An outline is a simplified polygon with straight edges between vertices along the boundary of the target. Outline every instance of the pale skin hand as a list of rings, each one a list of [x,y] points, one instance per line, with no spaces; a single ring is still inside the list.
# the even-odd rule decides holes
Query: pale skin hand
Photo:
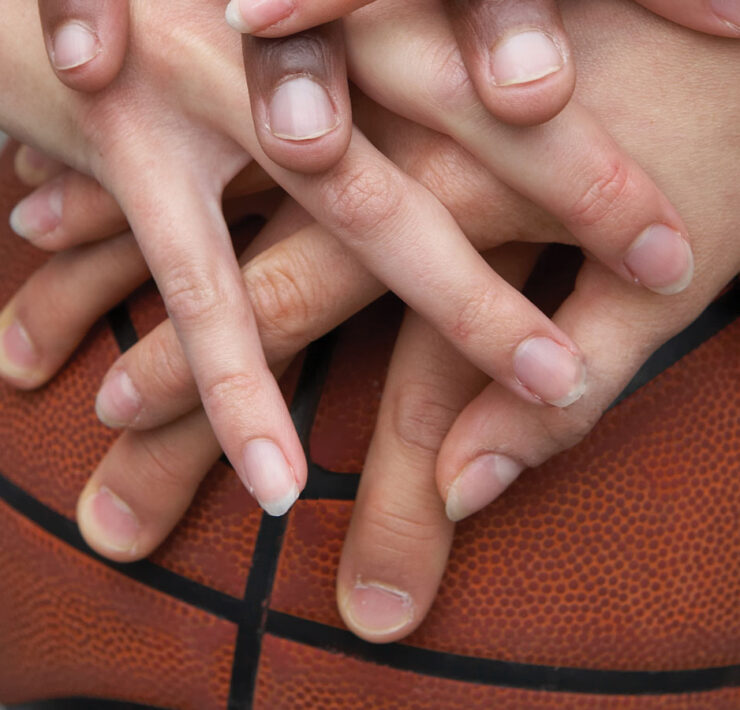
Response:
[[[167,304],[206,409],[223,448],[243,481],[269,513],[284,513],[305,483],[306,467],[303,453],[276,383],[265,362],[247,292],[238,271],[219,204],[224,185],[249,162],[249,152],[380,277],[435,324],[486,371],[532,402],[539,394],[518,380],[510,335],[501,340],[494,325],[500,313],[517,314],[518,336],[523,342],[535,334],[551,341],[565,353],[564,396],[544,394],[560,406],[568,403],[580,393],[583,370],[577,347],[483,261],[446,210],[431,193],[402,173],[355,131],[345,157],[332,170],[313,177],[295,175],[270,162],[262,153],[249,120],[248,97],[231,91],[242,71],[237,40],[207,2],[196,13],[189,2],[132,3],[128,64],[109,88],[93,97],[71,94],[59,86],[42,59],[43,47],[34,44],[36,19],[29,4],[19,0],[6,6],[7,20],[1,51],[19,70],[3,78],[2,124],[18,137],[28,137],[101,181],[120,203]],[[2,314],[4,352],[0,360],[5,377],[22,386],[33,387],[42,379],[42,359],[18,313],[9,307]],[[31,240],[43,235],[65,210],[62,192],[46,190],[42,198],[19,205],[11,216],[14,229]],[[476,293],[496,294],[499,311],[475,322],[472,331],[466,324]],[[137,393],[125,382],[119,382],[119,395],[129,395],[129,411]],[[387,260],[387,234],[401,247],[393,260]],[[463,283],[450,272],[450,263],[468,277]],[[425,244],[426,262],[418,262],[418,246]]]
[[[559,316],[582,334],[598,378],[588,397],[564,417],[555,411],[522,406],[504,392],[491,388],[465,412],[445,443],[437,472],[442,495],[480,446],[534,464],[582,437],[648,354],[663,341],[686,325],[734,274],[740,262],[737,240],[728,240],[740,216],[738,163],[728,146],[738,146],[736,107],[740,105],[740,89],[724,79],[740,59],[731,44],[701,39],[657,22],[642,33],[624,4],[620,10],[621,37],[616,38],[601,12],[614,20],[616,8],[605,4],[569,27],[591,28],[578,47],[583,72],[580,100],[602,113],[612,132],[657,175],[670,196],[683,207],[697,238],[697,282],[678,305],[627,287],[593,263],[587,264],[575,295]],[[413,315],[405,323],[389,377],[381,416],[368,460],[340,567],[338,591],[340,608],[351,629],[366,639],[384,641],[400,638],[416,628],[429,608],[444,566],[453,529],[436,494],[435,462],[447,430],[455,416],[487,381]],[[268,285],[274,272],[296,297],[279,305],[269,298],[257,298],[261,331],[280,360],[331,325],[324,319],[330,306],[353,292],[357,304],[375,295],[379,287],[359,265],[354,272],[344,250],[332,250],[330,237],[310,226],[252,262],[251,283]],[[142,545],[133,557],[146,554],[167,534],[186,507],[206,467],[196,457],[206,448],[215,457],[217,449],[204,417],[193,416],[151,432],[126,432],[108,455],[85,490],[87,496],[103,483],[137,501],[136,485],[164,487],[158,502],[148,495],[142,518]],[[417,129],[406,137],[402,125],[391,123],[383,146],[404,166],[414,165],[421,180],[438,192],[474,241],[482,245],[493,224],[507,234],[563,234],[557,226],[490,179],[445,138]],[[352,610],[353,589],[358,578],[401,593],[412,616],[372,620]],[[160,353],[177,342],[156,332],[123,359],[143,388],[167,381],[166,397],[182,387],[182,373],[160,369],[149,382],[143,375],[148,353]],[[656,77],[649,59],[648,34],[661,40],[664,51],[660,81],[673,88],[654,106],[651,86]],[[503,489],[495,483],[448,511],[455,517],[484,505]],[[135,455],[142,479],[130,482],[120,479],[121,465]],[[172,454],[172,468],[182,473],[176,485],[159,467],[163,450]],[[43,301],[30,288],[23,297],[30,312],[44,313]],[[618,40],[620,50],[604,63],[600,50],[605,42]],[[518,449],[500,450],[502,425],[517,433],[506,437]],[[275,222],[277,232],[291,232],[289,214]],[[611,88],[620,85],[634,106],[632,111]],[[337,279],[316,282],[316,274],[337,273]],[[306,312],[319,324],[314,331],[305,321]],[[700,91],[704,99],[700,108],[690,98]],[[401,517],[408,522],[402,530],[391,525]],[[690,176],[682,168],[688,161],[695,167]],[[604,344],[624,342],[618,351]],[[647,110],[651,130],[643,130]],[[86,328],[77,328],[75,337],[80,340]],[[339,282],[343,294],[330,290]],[[686,52],[693,57],[687,72]],[[88,535],[102,532],[88,527]]]

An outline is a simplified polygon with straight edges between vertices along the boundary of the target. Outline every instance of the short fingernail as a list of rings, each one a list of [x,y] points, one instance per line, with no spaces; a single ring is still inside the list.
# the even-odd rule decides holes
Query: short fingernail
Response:
[[[129,506],[109,489],[103,486],[95,493],[85,498],[80,507],[78,515],[78,523],[86,538],[111,551],[131,553],[135,550],[141,527],[137,517]]]
[[[115,428],[133,425],[141,410],[142,404],[141,397],[129,375],[124,371],[118,371],[106,378],[96,398],[96,413],[101,422],[110,427]]]
[[[292,506],[300,494],[293,472],[280,448],[273,442],[267,439],[253,439],[246,445],[243,456],[243,472],[238,473],[249,491],[268,514],[274,516],[283,516]]]
[[[401,629],[412,621],[414,616],[414,607],[412,598],[409,594],[392,586],[376,583],[366,583],[358,581],[350,593],[346,605],[345,611],[355,628],[363,631],[370,635],[377,635],[390,633]]]
[[[646,229],[631,246],[624,260],[626,266],[637,282],[658,294],[669,295],[678,293],[686,289],[692,280],[694,268],[693,254],[690,245],[682,235],[669,227],[658,223]]]
[[[290,15],[295,7],[295,0],[231,0],[226,9],[226,20],[232,28],[242,33],[250,34],[267,28]]]
[[[731,25],[733,30],[740,30],[740,0],[712,0],[711,5],[712,9],[722,20]]]
[[[89,27],[79,22],[68,22],[60,27],[55,33],[52,40],[52,60],[56,69],[61,70],[72,69],[84,65],[95,57],[101,50],[97,37]]]
[[[58,167],[58,163],[42,153],[27,145],[23,145],[17,150],[14,160],[14,167],[16,174],[20,181],[27,185],[34,186],[40,185],[52,178]]]
[[[560,70],[564,64],[564,59],[553,39],[541,32],[534,30],[530,30],[509,37],[503,40],[493,49],[492,62],[492,71],[495,83],[499,86],[510,86],[528,83],[543,78]]]
[[[520,344],[515,353],[513,364],[515,373],[520,383],[540,399],[554,406],[564,408],[575,402],[584,394],[586,387],[586,369],[582,359],[572,353],[563,346],[546,337],[532,337]]]
[[[32,241],[48,234],[58,227],[61,223],[63,206],[63,190],[60,184],[55,182],[39,189],[18,203],[12,211],[10,217],[10,226],[17,235]]]
[[[39,364],[41,359],[39,353],[25,328],[6,311],[0,318],[0,372],[7,376],[24,378],[32,375]]]
[[[454,522],[464,519],[482,509],[494,500],[507,488],[512,484],[523,470],[523,466],[509,457],[497,454],[485,454],[468,463],[450,486],[447,493],[446,508],[447,517]]]
[[[278,138],[294,141],[303,141],[318,138],[332,131],[338,124],[338,118],[332,102],[326,89],[320,84],[306,77],[297,77],[286,80],[278,86],[272,96],[269,107],[270,131]]]

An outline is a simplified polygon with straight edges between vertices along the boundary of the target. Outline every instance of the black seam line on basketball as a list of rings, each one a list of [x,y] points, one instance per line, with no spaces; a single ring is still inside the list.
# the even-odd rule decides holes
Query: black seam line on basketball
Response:
[[[171,710],[162,706],[154,706],[115,700],[81,697],[53,699],[27,703],[7,705],[8,710]]]
[[[102,558],[87,547],[80,535],[74,522],[47,507],[0,474],[0,498],[14,510],[58,539],[100,563],[133,580],[212,615],[238,624],[241,619],[243,601],[217,591],[146,561],[125,565],[118,564]],[[419,661],[417,650],[401,644],[394,644],[389,647],[367,644],[346,631],[272,610],[267,613],[266,632],[295,642],[329,651],[337,651],[383,665],[430,675],[437,675],[472,682],[493,682],[491,674],[475,679],[473,669],[482,666],[476,664],[484,660],[430,651]],[[740,686],[740,666],[730,666],[726,668],[678,672],[694,679],[690,683],[686,682],[687,692],[711,689],[706,686],[709,673],[724,674],[724,686]],[[444,659],[451,657],[461,659],[462,672],[455,664],[449,665],[454,675],[438,673],[438,666],[448,667]],[[499,669],[517,668],[520,664],[486,661]],[[540,680],[554,669],[545,666],[540,672]],[[443,660],[437,661],[427,654],[439,654]],[[655,675],[658,681],[662,674],[642,674],[648,677]],[[578,670],[582,674],[597,671]]]
[[[233,661],[228,706],[228,710],[246,710],[252,707],[258,672],[269,601],[271,595],[284,537],[289,517],[275,518],[263,514],[254,550],[243,599],[243,615],[239,625]],[[310,434],[319,404],[324,383],[328,374],[331,357],[336,340],[336,333],[332,332],[311,345],[307,350],[298,383],[290,407],[291,417],[307,457]]]
[[[271,610],[267,616],[266,634],[344,656],[350,656],[362,661],[428,676],[463,682],[531,690],[602,695],[670,695],[707,692],[740,685],[740,665],[734,666],[678,671],[658,671],[654,672],[597,670],[516,663],[462,655],[416,647],[398,643],[378,645],[365,642],[346,630]]]
[[[614,407],[633,394],[734,322],[740,315],[740,286],[737,281],[727,292],[710,304],[696,320],[679,334],[665,343],[647,360],[624,390],[609,408]]]
[[[243,607],[242,600],[180,575],[147,560],[126,564],[117,563],[102,557],[89,548],[80,534],[75,522],[46,506],[0,473],[0,499],[21,515],[60,541],[113,570],[139,583],[222,619],[235,623],[240,621]]]

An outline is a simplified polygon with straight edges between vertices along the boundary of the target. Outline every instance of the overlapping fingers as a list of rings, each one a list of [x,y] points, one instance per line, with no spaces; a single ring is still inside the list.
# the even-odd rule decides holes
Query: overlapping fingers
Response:
[[[690,28],[710,34],[736,38],[740,37],[740,4],[735,0],[686,0],[680,3],[673,0],[634,0],[659,15]]]
[[[376,428],[366,460],[349,530],[344,544],[337,581],[338,605],[344,621],[354,633],[372,642],[389,642],[408,635],[422,622],[432,603],[446,564],[453,531],[433,482],[437,455],[446,434],[459,413],[480,391],[488,380],[417,315],[409,310],[400,331],[389,368]],[[530,245],[512,245],[499,250],[493,265],[513,284],[521,287],[529,273],[538,250]]]
[[[347,20],[351,76],[368,95],[391,110],[454,137],[507,184],[557,217],[586,249],[628,281],[636,282],[663,295],[686,289],[692,278],[693,260],[686,228],[675,208],[638,164],[622,151],[604,129],[587,111],[573,101],[547,125],[525,129],[508,126],[492,118],[478,99],[441,8],[435,14],[431,5],[411,1],[406,10],[388,21],[372,6]],[[422,7],[430,9],[422,29],[413,20]]]

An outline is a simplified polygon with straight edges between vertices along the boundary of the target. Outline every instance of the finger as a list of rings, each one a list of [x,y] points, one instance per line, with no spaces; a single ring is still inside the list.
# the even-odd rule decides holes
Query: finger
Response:
[[[42,249],[57,251],[106,238],[125,229],[127,225],[126,218],[113,196],[94,179],[68,168],[56,177],[39,187],[15,206],[10,217],[10,225],[14,232]]]
[[[204,188],[204,182],[189,173],[188,166],[162,165],[160,170],[148,167],[146,178],[122,188],[122,204],[160,291],[193,373],[204,407],[224,451],[247,488],[269,515],[282,515],[291,507],[306,484],[306,464],[303,450],[278,385],[267,366],[246,288],[234,254],[230,236],[222,215],[218,197]],[[177,241],[173,244],[172,225],[178,225]],[[160,190],[164,183],[168,188],[165,200]]]
[[[313,224],[262,252],[247,263],[244,274],[266,358],[271,365],[282,362],[337,325],[382,294],[384,288],[326,231]],[[118,359],[106,377],[97,398],[98,417],[109,426],[148,429],[168,422],[198,405],[199,397],[190,368],[171,322],[167,321],[156,328]],[[262,243],[259,238],[253,246],[253,251],[259,251]]]
[[[367,17],[352,22],[351,67],[360,87],[391,110],[452,136],[505,183],[557,217],[587,250],[625,279],[662,294],[674,294],[687,288],[693,276],[693,259],[685,225],[675,209],[647,174],[623,151],[587,111],[573,101],[548,124],[527,129],[509,127],[491,118],[469,85],[459,56],[455,61],[455,44],[442,14],[428,19],[426,33],[415,31],[411,16],[396,17],[392,26]]]
[[[740,37],[740,4],[735,0],[686,0],[680,3],[673,0],[634,0],[656,13],[670,20],[696,30],[715,35],[730,37]]]
[[[125,0],[39,0],[39,9],[47,51],[53,68],[60,80],[72,89],[89,92],[99,91],[109,85],[118,74],[124,60],[128,38],[129,7]]]
[[[64,165],[30,146],[21,144],[16,152],[14,159],[14,167],[16,175],[21,182],[29,186],[36,187],[46,182],[64,170]]]
[[[166,538],[187,509],[203,477],[220,454],[220,448],[203,410],[199,409],[165,427],[146,432],[124,432],[108,451],[81,493],[77,507],[77,519],[80,530],[87,543],[102,556],[121,562],[130,562],[147,556]]]
[[[496,384],[489,385],[466,409],[455,423],[440,452],[437,473],[439,491],[446,502],[447,515],[453,520],[459,520],[479,510],[496,498],[527,468],[539,465],[556,453],[571,447],[583,439],[653,351],[694,319],[715,294],[717,287],[731,278],[738,265],[737,253],[715,278],[705,279],[693,298],[682,296],[676,305],[667,305],[654,297],[633,291],[596,262],[587,262],[579,276],[576,289],[554,317],[583,347],[592,375],[586,397],[564,413],[524,407]]]
[[[434,482],[435,463],[441,443],[457,415],[485,384],[487,378],[468,363],[418,315],[408,312],[401,329],[390,365],[376,428],[366,460],[349,530],[344,544],[337,580],[338,605],[344,621],[354,633],[371,642],[389,642],[407,635],[419,625],[429,610],[446,564],[453,530],[443,511]],[[529,245],[518,245],[499,255],[495,267],[515,283],[522,283],[533,264]]]
[[[325,170],[338,161],[346,150],[350,140],[352,123],[342,31],[340,23],[332,23],[280,40],[245,37],[243,42],[245,66],[256,133],[265,152],[276,163],[286,168],[303,172],[316,172]]]
[[[493,3],[482,0],[445,0],[445,5],[467,69],[480,99],[493,115],[508,123],[523,125],[543,123],[558,114],[569,101],[575,86],[575,69],[567,34],[564,29],[555,0],[504,0]]]
[[[226,9],[226,21],[238,32],[266,37],[284,37],[340,18],[360,7],[369,4],[372,0],[231,0]]]
[[[97,319],[148,278],[148,270],[134,239],[130,233],[100,243],[54,256],[26,282],[0,314],[0,375],[19,388],[30,389],[43,385],[59,370]]]

